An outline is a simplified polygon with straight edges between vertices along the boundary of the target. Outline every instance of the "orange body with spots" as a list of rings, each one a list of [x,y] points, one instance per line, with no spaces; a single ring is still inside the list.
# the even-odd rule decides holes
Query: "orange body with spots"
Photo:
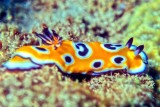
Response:
[[[38,33],[34,33],[41,38],[44,43],[43,45],[37,46],[24,46],[16,50],[16,51],[10,60],[5,63],[4,62],[4,67],[11,70],[19,69],[20,70],[29,70],[33,68],[39,68],[44,65],[47,64],[54,64],[58,66],[60,70],[66,73],[78,73],[85,74],[98,75],[105,72],[126,69],[128,72],[133,74],[138,73],[144,72],[146,68],[148,59],[146,55],[142,50],[143,50],[143,45],[137,47],[133,45],[132,44],[133,38],[132,38],[128,41],[126,45],[116,44],[103,44],[99,42],[75,42],[67,40],[61,40],[61,37],[53,31],[52,35],[49,31],[47,27],[44,27],[43,31],[43,35],[39,35]]]

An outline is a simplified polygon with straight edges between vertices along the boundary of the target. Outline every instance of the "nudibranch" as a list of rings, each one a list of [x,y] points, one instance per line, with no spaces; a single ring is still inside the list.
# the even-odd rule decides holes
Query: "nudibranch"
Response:
[[[125,45],[119,44],[104,43],[96,42],[75,42],[68,40],[62,40],[62,36],[61,38],[54,30],[50,31],[46,25],[43,25],[43,28],[42,33],[32,32],[41,39],[43,44],[42,44],[38,46],[23,46],[16,50],[15,52],[8,61],[3,64],[4,67],[12,71],[15,70],[28,70],[36,68],[39,68],[44,65],[49,64],[54,64],[62,71],[69,74],[72,73],[76,73],[93,75],[97,75],[110,71],[121,70],[125,70],[129,73],[131,74],[135,74],[144,72],[147,66],[148,62],[148,58],[146,54],[143,50],[144,46],[142,45],[138,46],[132,45],[133,39],[131,37]]]

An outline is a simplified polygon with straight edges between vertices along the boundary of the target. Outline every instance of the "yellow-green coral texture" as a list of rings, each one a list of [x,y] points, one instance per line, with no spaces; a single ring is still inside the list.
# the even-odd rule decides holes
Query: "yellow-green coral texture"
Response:
[[[138,104],[143,105],[147,101],[151,102],[153,98],[152,91],[154,84],[150,77],[146,75],[142,76],[126,75],[115,74],[114,76],[103,75],[99,77],[93,77],[89,82],[84,81],[80,83],[78,81],[74,81],[67,77],[62,75],[55,66],[51,67],[46,66],[39,70],[35,70],[28,72],[29,71],[18,73],[11,73],[1,70],[0,83],[0,105],[3,106],[15,107],[20,106],[37,106],[50,107],[54,106],[59,107],[59,106],[66,107],[74,106],[75,107],[91,107],[120,106],[128,104],[133,105]]]
[[[156,3],[153,2],[151,6],[156,8],[148,10],[144,0],[137,1],[133,0],[129,1],[125,0],[110,1],[100,0],[76,0],[64,0],[60,1],[54,0],[36,0],[31,2],[28,2],[29,10],[25,7],[21,10],[26,10],[31,14],[25,14],[24,11],[15,13],[12,18],[13,22],[1,23],[0,26],[0,41],[2,41],[2,47],[0,51],[0,65],[9,59],[16,49],[24,45],[39,45],[38,39],[31,33],[33,29],[41,33],[41,27],[38,27],[43,23],[47,24],[50,28],[55,30],[65,39],[70,39],[74,41],[94,41],[118,43],[124,41],[122,40],[128,41],[120,38],[129,38],[129,34],[134,31],[137,32],[143,31],[139,29],[134,29],[143,25],[134,23],[136,13],[144,11],[148,14],[153,10],[158,11],[158,7]],[[140,75],[133,75],[116,73],[111,75],[107,74],[95,77],[91,77],[90,79],[84,79],[81,83],[78,79],[74,80],[60,72],[55,65],[49,66],[46,65],[39,69],[27,71],[9,72],[3,68],[0,68],[0,106],[5,107],[37,107],[41,106],[44,107],[93,107],[126,106],[133,106],[154,105],[155,101],[154,97],[154,82],[148,74]],[[153,52],[151,50],[155,46],[147,47],[149,44],[156,45],[155,48],[158,48],[157,42],[153,43],[155,39],[148,40],[149,36],[143,36],[147,38],[148,42],[143,42],[145,45],[145,50],[150,57],[152,58],[153,66],[157,69],[156,63],[158,62],[157,53],[158,49]],[[141,38],[143,33],[135,33],[138,35],[134,35],[136,45],[142,43],[137,39]],[[155,27],[150,34],[158,34],[158,25],[154,23],[155,24],[150,24]],[[18,23],[21,22],[20,16],[26,17],[21,21],[24,23]],[[126,37],[122,34],[127,34],[127,37]],[[142,7],[144,9],[137,10]],[[148,22],[147,19],[143,20]],[[152,17],[148,18],[152,20]],[[150,29],[150,26],[146,27]],[[158,21],[158,16],[156,20]]]

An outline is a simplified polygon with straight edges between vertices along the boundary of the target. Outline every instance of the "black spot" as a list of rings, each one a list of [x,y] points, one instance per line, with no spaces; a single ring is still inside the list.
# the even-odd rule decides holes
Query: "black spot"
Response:
[[[120,64],[124,59],[121,57],[117,57],[113,60],[118,64]]]
[[[79,49],[79,47],[80,46],[76,45],[76,48]]]
[[[46,49],[39,47],[35,47],[37,50],[42,51],[48,51]]]
[[[116,44],[113,46],[120,47],[123,45],[117,44]]]
[[[65,60],[67,63],[71,63],[72,60],[70,56],[65,56]]]
[[[96,68],[100,67],[101,66],[101,62],[94,62],[93,66]]]
[[[111,44],[104,44],[104,47],[109,49],[114,50],[117,48],[115,47]]]
[[[104,47],[112,50],[116,50],[116,47],[121,47],[123,45],[117,44],[104,44]]]
[[[85,44],[79,43],[78,44],[77,42],[76,47],[78,50],[78,54],[81,56],[86,56],[86,55],[89,51]],[[83,51],[79,50],[80,48],[81,46],[83,49]]]

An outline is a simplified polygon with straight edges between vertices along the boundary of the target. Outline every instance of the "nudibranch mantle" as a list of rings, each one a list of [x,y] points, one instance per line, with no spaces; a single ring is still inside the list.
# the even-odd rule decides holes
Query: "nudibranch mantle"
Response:
[[[107,43],[103,44],[99,42],[75,42],[68,40],[62,40],[62,38],[53,30],[52,29],[52,34],[48,29],[48,28],[45,24],[43,27],[42,34],[40,34],[35,32],[33,33],[41,39],[43,43],[43,44],[39,46],[23,46],[16,50],[16,52],[12,55],[10,60],[3,64],[3,66],[12,71],[13,70],[29,70],[35,68],[39,68],[44,65],[49,64],[55,64],[62,71],[69,74],[72,73],[77,73],[95,75],[99,75],[106,72],[110,71],[121,70],[127,70],[128,73],[135,74],[139,73],[144,72],[147,66],[148,60],[147,56],[143,50],[144,46],[142,45],[138,46],[132,45],[133,39],[134,38],[130,38],[126,44],[127,45],[115,44],[111,44]]]

